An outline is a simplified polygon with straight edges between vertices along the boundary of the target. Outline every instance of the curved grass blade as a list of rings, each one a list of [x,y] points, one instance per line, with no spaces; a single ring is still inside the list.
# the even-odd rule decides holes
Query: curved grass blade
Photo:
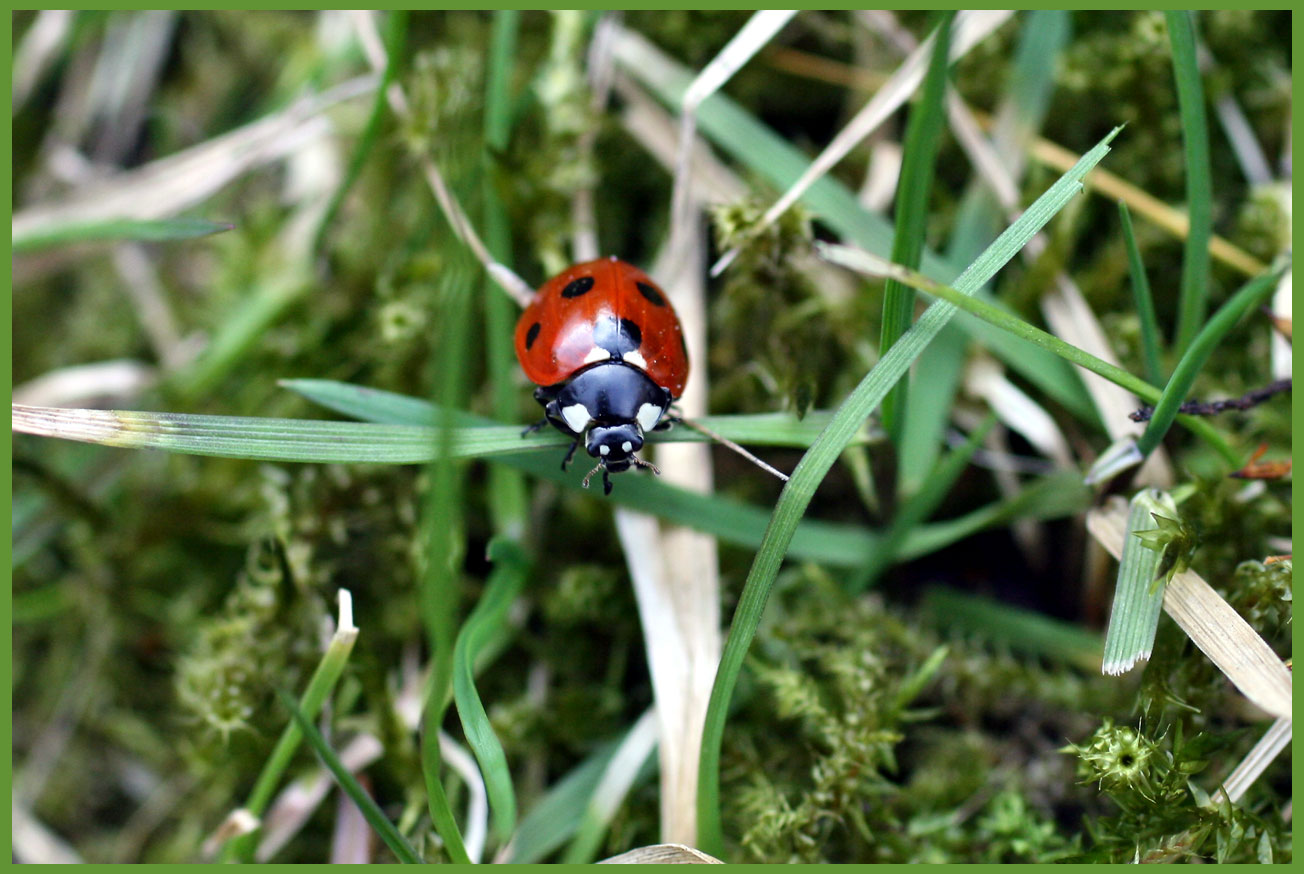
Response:
[[[376,832],[401,862],[422,865],[423,861],[394,825],[388,820],[372,798],[347,769],[316,728],[290,695],[283,690],[278,690],[278,695],[301,733],[322,762],[331,772],[342,789],[353,801]]]
[[[1196,334],[1205,317],[1210,271],[1209,243],[1212,232],[1212,191],[1209,141],[1203,89],[1197,62],[1194,12],[1185,10],[1169,10],[1164,12],[1168,27],[1178,94],[1179,112],[1183,138],[1186,178],[1186,194],[1189,228],[1185,242],[1174,349],[1179,355],[1183,353]]]
[[[478,761],[488,794],[496,837],[504,845],[515,830],[516,814],[515,796],[505,753],[493,730],[474,683],[474,666],[477,656],[503,625],[508,609],[520,593],[529,572],[529,561],[523,550],[510,539],[498,537],[489,544],[489,558],[495,565],[482,596],[458,633],[453,653],[453,695],[466,738]]]
[[[910,111],[903,150],[905,156],[898,185],[891,260],[913,268],[918,268],[923,253],[929,196],[931,192],[938,149],[944,123],[943,102],[947,81],[951,25],[956,12],[944,12],[934,31],[935,41],[921,99]],[[879,350],[882,355],[909,327],[914,310],[915,292],[908,286],[889,279],[884,289]],[[881,419],[899,451],[904,433],[904,415],[910,381],[908,374],[889,391],[882,404]]]
[[[458,433],[456,412],[463,406],[468,384],[464,376],[470,335],[470,308],[474,271],[472,257],[463,247],[453,246],[433,292],[440,303],[434,347],[437,351],[431,382],[437,399],[434,442],[437,451],[428,468],[428,484],[422,497],[420,536],[425,549],[424,568],[418,580],[417,605],[426,636],[430,665],[422,718],[422,765],[430,814],[446,843],[465,846],[448,801],[441,774],[442,755],[438,738],[452,693],[453,657],[458,625],[462,557],[466,548],[462,516],[466,467],[452,457],[451,449]]]
[[[1203,327],[1187,348],[1155,405],[1149,424],[1137,443],[1137,448],[1143,457],[1156,448],[1177,416],[1179,409],[1212,351],[1223,338],[1246,313],[1267,299],[1274,291],[1282,272],[1279,268],[1249,281],[1230,298]],[[1239,466],[1239,459],[1232,457],[1231,462]]]
[[[22,254],[52,247],[95,242],[161,242],[194,239],[232,230],[236,225],[199,219],[136,220],[123,218],[70,223],[39,227],[31,231],[18,231],[11,236],[12,254]]]
[[[782,492],[741,594],[712,691],[704,733],[699,775],[699,821],[701,849],[717,857],[722,855],[723,840],[719,804],[719,767],[721,743],[730,700],[747,651],[759,625],[769,592],[802,517],[821,481],[862,422],[956,312],[955,305],[936,301],[880,360],[840,406],[831,423],[803,457]],[[963,293],[972,294],[988,281],[1082,188],[1081,178],[1109,152],[1108,144],[1118,132],[1117,127],[1029,207],[953,284]]]

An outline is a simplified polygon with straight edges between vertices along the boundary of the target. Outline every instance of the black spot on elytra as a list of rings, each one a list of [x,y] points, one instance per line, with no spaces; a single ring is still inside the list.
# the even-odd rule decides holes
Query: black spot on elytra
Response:
[[[652,284],[639,281],[636,286],[642,295],[651,303],[656,306],[661,307],[666,305],[664,298],[658,289]]]
[[[528,351],[537,339],[541,329],[541,322],[536,322],[531,325],[527,331],[525,339],[525,347]]]
[[[622,358],[625,354],[637,350],[642,342],[641,328],[630,319],[610,317],[601,320],[594,326],[594,344],[610,353],[613,358]]]
[[[581,277],[572,281],[563,288],[561,295],[566,298],[573,298],[578,297],[590,291],[595,286],[595,279],[592,277]]]

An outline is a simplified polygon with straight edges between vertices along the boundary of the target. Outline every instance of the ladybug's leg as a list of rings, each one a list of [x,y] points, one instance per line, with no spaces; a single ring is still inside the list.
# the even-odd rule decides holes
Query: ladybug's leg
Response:
[[[603,469],[603,477],[604,495],[609,495],[611,492],[613,487],[609,477],[609,470],[604,466]]]
[[[577,439],[571,446],[563,459],[561,466],[562,471],[566,471],[579,445],[579,441]]]
[[[678,409],[671,409],[668,405],[666,412],[662,418],[652,430],[655,431],[663,431],[668,430],[675,425],[683,424],[683,417],[681,413]]]
[[[522,432],[521,436],[524,437],[545,427],[550,423],[546,415],[544,418],[526,427]]]

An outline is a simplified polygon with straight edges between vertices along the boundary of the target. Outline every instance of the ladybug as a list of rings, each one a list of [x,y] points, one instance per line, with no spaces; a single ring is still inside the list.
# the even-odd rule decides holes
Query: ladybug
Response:
[[[581,441],[597,463],[582,484],[601,468],[605,494],[611,492],[609,473],[626,471],[633,465],[657,469],[637,456],[649,431],[669,428],[668,407],[682,395],[688,375],[687,350],[680,321],[661,289],[641,270],[613,256],[571,266],[541,286],[515,326],[515,352],[526,376],[539,386],[533,395],[544,408],[545,418],[525,431],[526,435],[550,423],[574,441],[561,464],[565,471]]]

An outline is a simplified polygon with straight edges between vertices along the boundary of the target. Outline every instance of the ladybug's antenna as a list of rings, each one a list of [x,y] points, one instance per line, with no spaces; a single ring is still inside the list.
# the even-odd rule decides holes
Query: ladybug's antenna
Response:
[[[631,454],[630,459],[636,466],[643,467],[650,469],[655,475],[659,476],[661,471],[652,463]]]
[[[778,470],[733,441],[713,431],[700,423],[681,417],[676,417],[676,421],[705,435],[727,447],[784,482],[789,481],[789,476]]]

